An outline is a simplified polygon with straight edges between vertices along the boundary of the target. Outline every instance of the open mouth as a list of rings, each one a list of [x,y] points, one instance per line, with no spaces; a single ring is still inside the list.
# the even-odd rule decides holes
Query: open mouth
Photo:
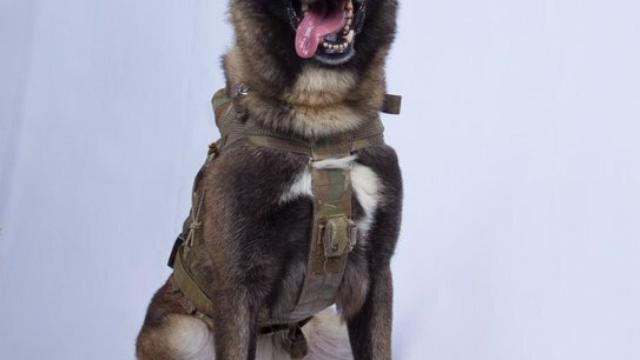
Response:
[[[300,0],[290,0],[288,11],[291,24],[296,32],[295,46],[298,56],[304,59],[314,58],[320,62],[329,65],[341,65],[352,59],[355,55],[354,46],[357,34],[361,32],[365,16],[365,0],[310,1]],[[335,5],[330,6],[331,2]]]

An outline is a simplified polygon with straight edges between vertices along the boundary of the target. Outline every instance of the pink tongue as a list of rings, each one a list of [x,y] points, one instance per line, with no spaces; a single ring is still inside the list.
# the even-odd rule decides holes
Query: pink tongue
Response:
[[[344,27],[346,23],[345,11],[341,9],[329,14],[324,14],[311,11],[306,13],[297,30],[295,44],[297,53],[301,58],[308,59],[314,57],[321,42],[328,34],[336,33]]]

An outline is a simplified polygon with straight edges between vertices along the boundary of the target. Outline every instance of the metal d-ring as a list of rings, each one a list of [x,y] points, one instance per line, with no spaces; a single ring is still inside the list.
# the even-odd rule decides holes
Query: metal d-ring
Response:
[[[233,97],[236,97],[245,96],[249,94],[249,88],[243,83],[239,83],[234,86]]]

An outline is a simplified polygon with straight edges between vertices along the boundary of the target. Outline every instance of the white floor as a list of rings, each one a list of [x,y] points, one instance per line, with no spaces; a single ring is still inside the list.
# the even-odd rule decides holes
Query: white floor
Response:
[[[411,360],[640,359],[640,161],[640,93],[639,2],[630,0],[484,1],[461,0],[450,2],[403,1],[400,32],[388,69],[390,91],[405,95],[404,115],[386,118],[387,140],[399,150],[406,180],[406,205],[404,231],[394,264],[396,285],[395,359]],[[188,207],[190,183],[205,154],[207,143],[216,136],[208,102],[215,89],[223,84],[218,59],[230,43],[230,31],[223,19],[224,1],[116,0],[3,0],[0,5],[0,359],[131,359],[134,339],[149,297],[168,273],[164,261]]]

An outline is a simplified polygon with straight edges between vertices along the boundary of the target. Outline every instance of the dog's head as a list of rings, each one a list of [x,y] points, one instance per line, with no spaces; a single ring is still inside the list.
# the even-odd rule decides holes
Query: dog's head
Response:
[[[236,33],[236,41],[240,50],[253,69],[270,78],[271,82],[282,82],[282,85],[291,85],[303,68],[309,66],[325,70],[348,71],[357,76],[366,73],[372,64],[380,65],[392,42],[395,35],[397,0],[232,0],[231,14]]]

